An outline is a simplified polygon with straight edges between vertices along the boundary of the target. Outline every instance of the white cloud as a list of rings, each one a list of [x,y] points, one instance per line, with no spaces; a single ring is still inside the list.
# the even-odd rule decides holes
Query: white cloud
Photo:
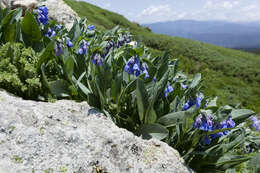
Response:
[[[229,10],[233,8],[238,5],[239,5],[239,2],[237,1],[231,1],[223,0],[225,1],[217,0],[209,0],[205,3],[204,8],[207,9],[227,9]]]
[[[167,15],[170,11],[171,13],[171,7],[170,9],[169,5],[161,5],[157,6],[150,6],[147,8],[143,10],[139,16],[160,16]]]

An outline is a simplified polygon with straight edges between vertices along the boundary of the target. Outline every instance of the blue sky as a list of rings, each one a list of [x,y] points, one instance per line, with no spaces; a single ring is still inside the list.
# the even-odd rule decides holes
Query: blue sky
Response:
[[[183,19],[206,20],[221,20],[237,22],[241,22],[260,21],[260,0],[85,0],[85,1],[99,6],[106,9],[119,13],[123,15],[132,21],[135,21],[141,23],[150,23],[162,21],[176,20]]]

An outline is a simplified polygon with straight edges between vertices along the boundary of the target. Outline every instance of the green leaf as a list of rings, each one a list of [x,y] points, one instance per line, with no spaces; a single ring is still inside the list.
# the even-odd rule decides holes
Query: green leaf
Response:
[[[253,110],[243,109],[236,109],[238,110],[234,110],[231,112],[232,118],[237,124],[239,124],[243,122],[244,122],[245,118],[246,119],[255,113],[256,112],[251,111]]]
[[[157,122],[167,127],[171,127],[184,122],[185,111],[179,111],[181,112],[176,112],[170,113],[166,115],[165,115],[157,120]]]
[[[41,32],[36,20],[33,15],[29,12],[27,11],[23,19],[21,24],[21,28],[22,32],[26,35],[26,38],[29,42],[31,47],[32,46],[33,46],[34,41],[35,42],[39,42],[41,39]]]
[[[190,88],[195,88],[197,85],[198,87],[198,85],[200,82],[201,78],[201,74],[199,73],[200,74],[196,74],[190,86]]]
[[[59,80],[54,81],[50,82],[49,83],[50,89],[52,94],[53,94],[58,97],[69,97],[70,95],[69,84],[67,83],[68,82],[62,79]]]
[[[168,133],[168,130],[166,128],[159,124],[153,123],[155,124],[147,124],[140,126],[136,133],[138,136],[142,136],[143,139],[149,139],[154,138],[160,140],[161,140],[167,137]]]
[[[136,94],[137,92],[137,104],[139,117],[141,122],[143,122],[145,114],[145,112],[148,106],[148,95],[146,90],[145,87],[143,80],[142,80],[138,78],[137,81]]]
[[[51,41],[43,51],[42,49],[42,52],[40,54],[39,59],[36,66],[37,71],[39,71],[39,70],[41,66],[41,64],[45,63],[49,60],[54,57],[53,52],[54,54],[54,41]]]
[[[69,37],[72,38],[72,42],[76,42],[80,36],[81,34],[80,27],[78,21],[75,19],[74,23],[70,31],[69,32]]]
[[[248,165],[252,172],[255,173],[259,173],[260,171],[260,163],[259,165],[260,161],[260,153],[257,153],[259,154],[255,154],[257,155],[255,156],[250,160]]]
[[[207,108],[216,107],[217,107],[217,101],[218,97],[215,97],[214,99],[209,102]]]

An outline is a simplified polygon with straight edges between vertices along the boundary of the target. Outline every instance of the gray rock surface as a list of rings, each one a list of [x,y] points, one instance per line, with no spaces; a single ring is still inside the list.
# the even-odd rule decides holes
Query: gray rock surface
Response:
[[[78,103],[66,100],[61,100],[54,103],[27,101],[9,94],[0,90],[0,173],[50,173],[54,172],[83,173],[162,173],[182,173],[189,172],[187,168],[183,165],[183,160],[179,155],[179,153],[164,143],[156,140],[143,140],[124,129],[119,128],[110,120],[100,113],[91,108],[86,102]]]
[[[11,2],[11,1],[15,2],[12,4],[16,5],[20,4],[20,5],[28,7],[30,4],[34,3],[40,5],[45,5],[48,7],[49,11],[49,17],[50,17],[57,20],[58,22],[63,23],[64,23],[67,28],[70,29],[72,26],[74,22],[74,19],[80,19],[78,15],[62,0],[47,0],[43,2],[41,1],[43,0],[4,0],[6,3],[4,4],[9,4],[10,6]]]

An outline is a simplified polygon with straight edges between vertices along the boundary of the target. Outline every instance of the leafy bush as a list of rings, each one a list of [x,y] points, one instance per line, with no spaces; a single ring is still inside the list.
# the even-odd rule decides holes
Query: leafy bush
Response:
[[[29,50],[34,49],[35,55],[31,66],[33,77],[38,76],[41,83],[46,89],[45,93],[51,93],[53,97],[80,100],[87,100],[89,104],[99,109],[119,126],[129,130],[145,139],[156,138],[165,142],[179,151],[188,165],[196,171],[203,172],[231,171],[235,169],[240,169],[242,163],[246,165],[247,169],[260,169],[251,165],[260,157],[254,153],[258,152],[260,139],[247,130],[244,121],[255,112],[245,109],[239,109],[229,106],[216,106],[217,98],[212,100],[204,96],[201,91],[201,75],[197,74],[192,80],[184,74],[177,71],[178,60],[171,58],[169,53],[165,52],[162,56],[153,57],[150,50],[141,44],[132,41],[132,35],[126,30],[117,27],[112,30],[104,32],[96,30],[94,26],[86,24],[86,18],[75,22],[70,31],[53,21],[48,20],[48,10],[44,7],[40,7],[32,14],[28,11],[22,20],[19,16],[20,10],[11,11],[1,16],[2,25],[7,22],[12,24],[15,29],[1,27],[1,34],[8,29],[9,34],[16,37],[10,37],[2,38],[3,50],[7,50],[6,45],[23,45]],[[23,68],[17,71],[22,79],[24,72]],[[9,55],[1,61],[12,59],[13,56]],[[42,93],[44,88],[42,87],[38,90],[38,94]],[[34,98],[29,94],[21,90],[28,97]],[[15,44],[5,42],[21,42]],[[1,10],[2,15],[6,10]],[[49,96],[45,94],[46,100]],[[250,146],[250,152],[247,151]]]

